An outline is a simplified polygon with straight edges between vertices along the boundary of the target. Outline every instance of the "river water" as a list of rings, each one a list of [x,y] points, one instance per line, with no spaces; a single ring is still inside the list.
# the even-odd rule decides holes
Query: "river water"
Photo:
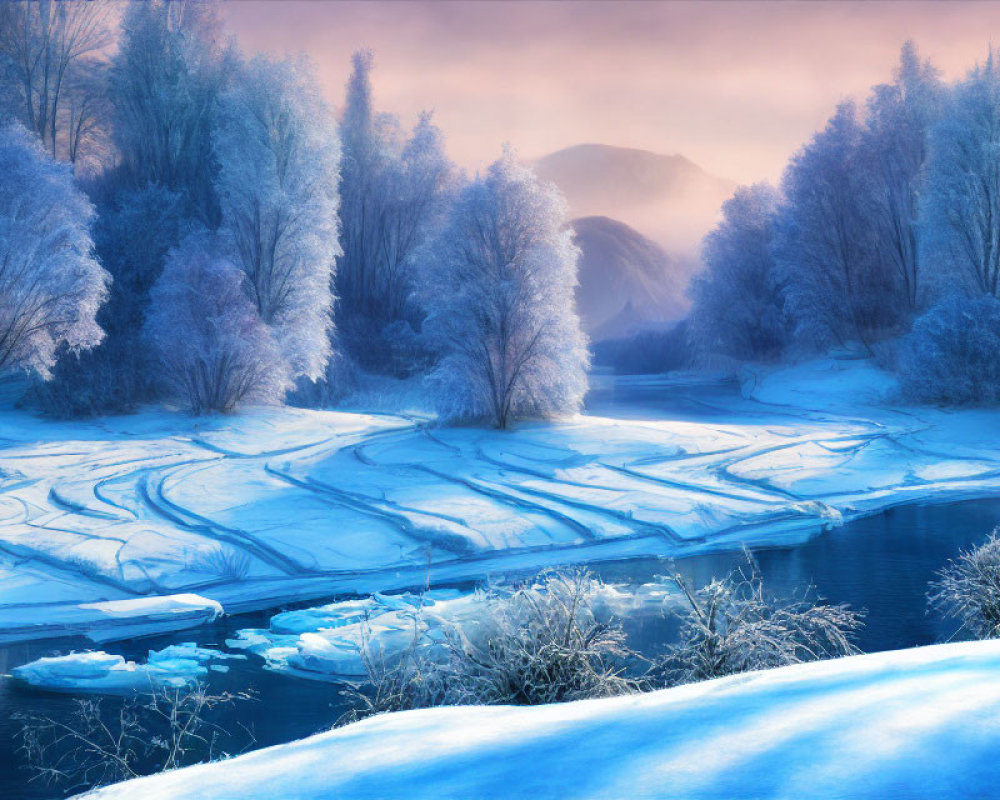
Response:
[[[756,550],[755,554],[768,587],[777,594],[787,594],[812,584],[823,598],[868,611],[858,645],[866,652],[931,644],[954,635],[954,627],[926,613],[926,587],[936,571],[960,550],[982,541],[1000,521],[1000,498],[947,504],[904,506],[847,524],[796,546]],[[255,748],[288,741],[329,728],[346,708],[335,685],[264,671],[261,660],[251,654],[246,661],[228,661],[229,673],[210,673],[209,688],[213,691],[254,691],[258,700],[224,707],[217,720],[229,730],[243,724],[254,731]],[[17,712],[34,712],[62,718],[72,709],[73,697],[28,689],[0,677],[0,799],[15,800],[63,796],[60,790],[29,782],[12,742],[19,724],[12,716]],[[230,617],[197,629],[137,641],[109,644],[103,649],[132,658],[144,658],[147,650],[185,641],[195,641],[200,645],[225,649],[225,639],[241,628],[266,626],[273,611]],[[659,559],[644,558],[597,563],[589,566],[607,582],[642,583],[668,569]],[[742,559],[739,553],[697,555],[676,561],[674,568],[697,585],[725,574]],[[84,641],[50,641],[0,647],[0,674],[37,657],[88,647]],[[633,645],[647,652],[663,649],[670,626],[653,619],[633,624]]]

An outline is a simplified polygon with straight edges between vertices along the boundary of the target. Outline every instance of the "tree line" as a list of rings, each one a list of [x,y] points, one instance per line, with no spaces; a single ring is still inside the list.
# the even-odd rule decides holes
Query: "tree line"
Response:
[[[878,356],[899,372],[904,391],[916,400],[955,403],[1000,401],[1000,220],[1000,62],[995,52],[950,86],[909,41],[903,47],[892,81],[873,87],[865,103],[842,102],[824,127],[792,158],[777,189],[765,183],[740,187],[723,206],[721,223],[704,239],[704,271],[692,282],[688,337],[697,358],[712,361],[772,361],[835,347]]]
[[[398,376],[423,375],[444,418],[485,420],[505,428],[515,417],[576,411],[584,395],[587,351],[573,304],[577,257],[564,203],[555,188],[542,183],[507,150],[484,173],[469,178],[446,158],[443,134],[426,112],[406,131],[397,116],[375,110],[372,89],[373,54],[355,53],[339,120],[323,99],[310,64],[305,59],[247,57],[224,31],[215,1],[161,0],[127,3],[116,26],[109,2],[69,3],[41,0],[0,4],[0,274],[0,371],[26,370],[34,377],[29,398],[51,412],[67,415],[123,412],[164,399],[198,412],[231,411],[247,403],[326,403],[339,392],[346,370],[359,369]]]

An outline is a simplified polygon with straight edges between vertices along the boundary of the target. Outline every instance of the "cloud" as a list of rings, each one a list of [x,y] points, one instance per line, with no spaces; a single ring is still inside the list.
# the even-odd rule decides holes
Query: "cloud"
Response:
[[[225,4],[227,22],[247,51],[307,52],[317,65],[327,96],[334,105],[341,103],[351,52],[363,46],[376,50],[375,92],[378,106],[412,120],[421,108],[433,109],[448,138],[450,153],[463,165],[474,169],[493,160],[506,140],[530,158],[579,142],[600,142],[686,155],[712,172],[741,181],[778,178],[788,156],[807,140],[846,95],[862,96],[870,85],[889,79],[902,41],[910,37],[952,79],[985,55],[991,39],[1000,42],[1000,4],[981,2],[664,2],[319,2],[242,0]]]

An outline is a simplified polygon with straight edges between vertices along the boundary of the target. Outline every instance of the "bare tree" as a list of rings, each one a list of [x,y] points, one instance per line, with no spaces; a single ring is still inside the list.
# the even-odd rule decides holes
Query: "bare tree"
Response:
[[[59,127],[67,122],[62,106],[66,100],[73,70],[86,60],[93,58],[113,41],[110,25],[111,4],[103,0],[88,2],[60,2],[56,0],[15,1],[0,3],[0,58],[7,59],[17,83],[22,104],[21,112],[25,125],[39,136],[53,158],[60,157],[59,147],[65,147],[65,132]]]
[[[97,61],[82,61],[73,67],[67,80],[65,99],[60,112],[64,118],[62,125],[65,131],[66,157],[77,169],[78,175],[83,169],[98,170],[111,164],[112,156],[110,121],[112,112],[112,106],[107,91],[108,69],[106,63]]]
[[[241,269],[260,320],[273,331],[292,377],[304,376],[314,380],[322,375],[331,354],[332,284],[338,254],[338,176],[340,149],[333,121],[308,62],[272,61],[259,56],[243,66],[230,89],[219,96],[212,142],[219,169],[216,185],[221,205],[221,235],[230,247],[233,263]]]
[[[688,324],[690,340],[700,356],[709,360],[714,356],[744,360],[774,360],[781,356],[788,337],[788,323],[783,310],[782,285],[777,276],[772,243],[780,196],[769,184],[761,183],[738,188],[732,197],[723,204],[721,223],[705,237],[702,247],[704,270],[693,278],[689,291],[693,302]]]
[[[892,83],[875,86],[867,104],[868,116],[863,138],[869,177],[867,191],[877,235],[876,244],[879,257],[892,263],[897,273],[903,300],[911,312],[917,310],[923,277],[918,248],[919,220],[919,201],[929,157],[929,131],[939,115],[943,93],[938,72],[928,61],[921,61],[914,42],[908,40],[901,49],[899,64]]]
[[[367,369],[400,374],[413,369],[419,360],[414,346],[421,319],[420,309],[413,302],[415,255],[437,229],[455,184],[454,167],[444,154],[443,135],[424,112],[405,143],[399,120],[393,114],[375,114],[370,76],[374,59],[370,50],[355,53],[340,129],[344,152],[340,179],[343,254],[338,258],[337,289],[341,301],[338,310],[339,337],[352,358]]]

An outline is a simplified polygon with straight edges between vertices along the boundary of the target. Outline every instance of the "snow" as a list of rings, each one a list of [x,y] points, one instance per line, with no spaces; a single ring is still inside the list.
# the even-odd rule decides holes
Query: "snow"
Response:
[[[0,644],[21,639],[40,638],[81,634],[96,642],[151,635],[205,624],[221,616],[224,610],[219,602],[193,594],[180,594],[83,603],[54,603],[32,608],[30,614],[25,615],[24,610],[16,606],[0,607]]]
[[[648,694],[535,707],[474,707],[442,708],[384,715],[288,744],[257,751],[232,760],[170,772],[106,788],[86,796],[95,800],[126,798],[205,800],[244,797],[308,800],[333,797],[382,798],[603,798],[728,800],[735,797],[806,799],[875,800],[994,796],[1000,769],[995,756],[1000,743],[1000,641],[942,645],[818,662],[689,685]]]
[[[78,423],[44,421],[21,411],[0,411],[0,641],[102,629],[103,638],[139,636],[140,626],[114,631],[113,619],[88,604],[190,594],[204,598],[204,614],[266,608],[290,601],[418,587],[430,582],[481,578],[495,572],[596,559],[644,555],[680,556],[711,549],[798,541],[844,521],[902,503],[963,499],[996,493],[1000,486],[1000,443],[982,433],[1000,427],[1000,412],[981,410],[948,411],[895,406],[893,379],[867,362],[832,358],[743,375],[742,393],[719,380],[700,386],[690,378],[620,381],[611,387],[625,402],[562,422],[522,424],[512,432],[437,426],[423,416],[259,408],[233,417],[193,418],[163,411]],[[196,613],[155,621],[180,628],[200,623]],[[636,392],[646,392],[644,402],[628,400]]]
[[[13,669],[13,677],[33,687],[58,692],[120,694],[152,692],[165,687],[177,688],[194,684],[212,669],[224,671],[227,667],[209,662],[246,656],[225,654],[217,650],[198,646],[194,643],[183,643],[169,646],[159,651],[149,651],[146,663],[141,664],[101,651],[90,651],[59,656],[44,657]]]

